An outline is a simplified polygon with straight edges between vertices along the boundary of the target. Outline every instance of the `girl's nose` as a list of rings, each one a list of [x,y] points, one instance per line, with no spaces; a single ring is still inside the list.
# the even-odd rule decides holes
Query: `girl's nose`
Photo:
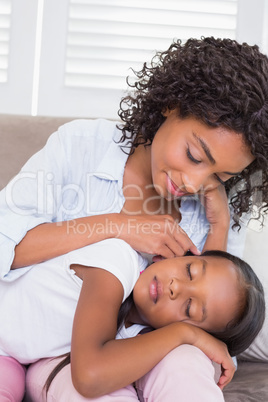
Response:
[[[183,284],[178,281],[177,279],[173,278],[172,278],[170,282],[169,289],[169,294],[171,299],[174,300],[182,293],[183,288]]]

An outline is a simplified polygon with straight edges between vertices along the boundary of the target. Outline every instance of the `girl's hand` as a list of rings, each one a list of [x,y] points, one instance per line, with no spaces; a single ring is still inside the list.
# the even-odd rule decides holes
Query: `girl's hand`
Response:
[[[114,214],[111,223],[114,237],[117,237],[125,241],[133,247],[137,251],[155,255],[156,254],[166,258],[170,258],[184,255],[189,250],[196,255],[200,255],[200,252],[187,235],[174,219],[169,215],[141,215],[131,217],[122,213],[120,214]]]
[[[211,335],[200,329],[196,328],[198,332],[196,336],[196,340],[192,344],[200,349],[213,361],[221,365],[222,371],[221,377],[218,382],[218,386],[222,389],[232,380],[236,368],[232,359],[225,344]]]

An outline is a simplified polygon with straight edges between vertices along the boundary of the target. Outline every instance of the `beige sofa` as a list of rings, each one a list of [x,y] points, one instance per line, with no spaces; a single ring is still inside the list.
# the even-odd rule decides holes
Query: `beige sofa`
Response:
[[[2,189],[12,177],[16,174],[27,159],[44,145],[49,135],[53,132],[61,125],[68,121],[72,120],[72,118],[41,117],[5,115],[0,115],[0,138],[1,142],[0,153],[0,189]],[[263,330],[249,350],[239,357],[238,369],[232,382],[224,391],[226,402],[253,402],[268,401],[268,326],[267,319]],[[258,226],[254,222],[248,225],[244,257],[253,267],[259,276],[268,292],[268,223],[265,230],[260,231]]]

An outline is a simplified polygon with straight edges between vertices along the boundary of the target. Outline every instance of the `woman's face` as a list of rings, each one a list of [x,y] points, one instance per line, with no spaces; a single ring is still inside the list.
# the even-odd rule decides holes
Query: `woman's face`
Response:
[[[150,265],[140,276],[134,288],[133,293],[134,301],[140,322],[146,325],[150,325],[155,328],[162,327],[173,322],[182,321],[189,323],[209,331],[222,331],[230,321],[236,317],[237,312],[240,300],[237,271],[232,262],[224,258],[214,257],[185,256],[171,259],[166,259]]]
[[[200,191],[208,191],[213,189],[233,176],[238,174],[255,159],[248,148],[243,142],[242,135],[233,132],[224,128],[210,128],[197,120],[192,118],[181,120],[176,109],[167,113],[165,122],[161,125],[154,138],[151,149],[152,178],[156,191],[167,199],[174,199],[190,193],[196,193]]]

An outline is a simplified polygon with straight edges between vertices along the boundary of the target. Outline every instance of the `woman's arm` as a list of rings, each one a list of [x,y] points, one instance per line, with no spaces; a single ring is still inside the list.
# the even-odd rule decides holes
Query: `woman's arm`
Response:
[[[45,223],[37,226],[27,232],[25,236],[15,248],[15,254],[11,269],[15,269],[30,265],[36,264],[58,256],[62,255],[71,251],[99,241],[113,237],[112,232],[109,227],[113,214],[103,215],[93,216],[67,221],[52,223]]]
[[[123,294],[122,286],[116,277],[106,271],[95,268],[83,269],[83,284],[74,320],[71,353],[71,362],[72,380],[77,391],[86,397],[96,398],[132,383],[150,370],[167,354],[176,347],[186,343],[194,345],[200,348],[212,359],[222,365],[223,371],[219,386],[223,388],[231,379],[234,373],[234,365],[225,345],[200,329],[182,322],[171,324],[165,327],[137,337],[123,340],[115,340],[117,316],[122,300]]]
[[[37,226],[27,232],[25,236],[15,248],[15,256],[11,268],[14,269],[38,263],[58,256],[79,248],[110,238],[118,238],[124,240],[133,247],[136,251],[152,254],[159,254],[166,258],[184,255],[186,251],[190,249],[193,254],[200,254],[196,247],[192,242],[187,235],[177,224],[171,216],[167,215],[141,215],[133,217],[123,214],[113,213],[79,218],[74,220],[54,223],[46,223]]]

